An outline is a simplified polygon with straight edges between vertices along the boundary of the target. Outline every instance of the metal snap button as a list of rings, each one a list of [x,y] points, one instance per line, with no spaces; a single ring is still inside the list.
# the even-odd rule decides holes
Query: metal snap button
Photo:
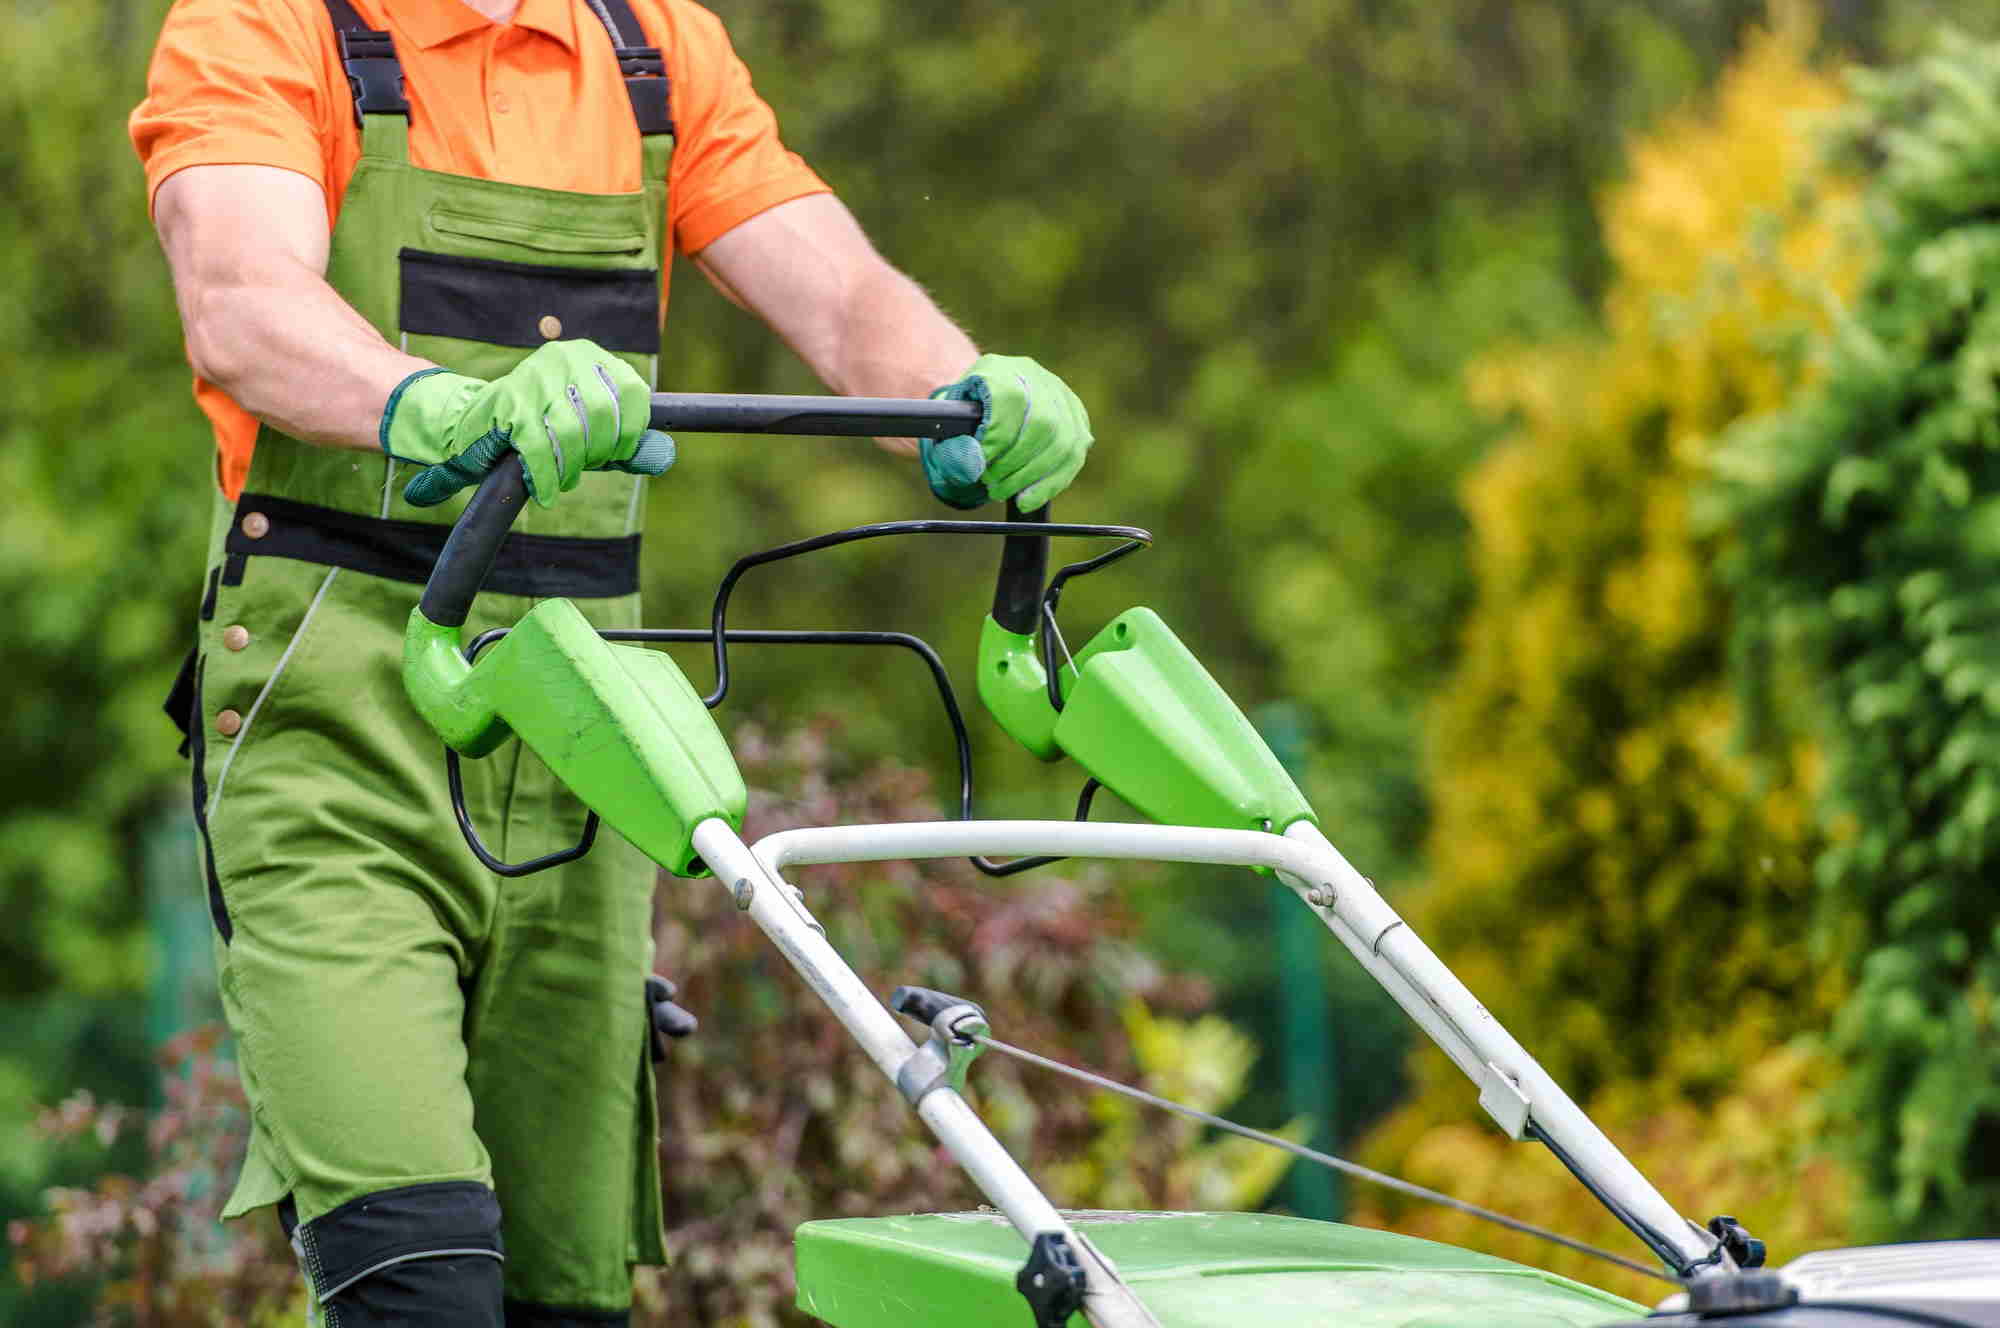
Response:
[[[241,523],[241,529],[248,538],[260,539],[269,533],[270,525],[269,518],[261,512],[251,512],[244,517]]]
[[[246,627],[239,624],[224,628],[221,639],[225,647],[232,651],[242,651],[250,643],[251,635]]]
[[[234,709],[224,709],[217,714],[214,721],[215,729],[225,737],[233,737],[242,729],[243,720],[239,712]]]
[[[538,330],[545,339],[552,340],[559,338],[563,330],[561,321],[555,315],[549,314],[541,317],[538,323]]]

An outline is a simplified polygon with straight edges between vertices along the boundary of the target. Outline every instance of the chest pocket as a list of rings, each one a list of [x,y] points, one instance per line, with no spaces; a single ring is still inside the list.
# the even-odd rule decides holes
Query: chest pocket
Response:
[[[612,351],[645,356],[657,355],[661,336],[659,274],[651,268],[576,268],[437,254],[406,247],[400,251],[399,328],[409,337],[440,338],[514,348],[533,348],[549,340],[587,338]]]
[[[427,216],[432,230],[445,235],[502,243],[525,251],[574,256],[592,255],[630,259],[647,252],[650,237],[642,231],[618,228],[603,230],[577,227],[547,228],[440,206],[433,208]]]

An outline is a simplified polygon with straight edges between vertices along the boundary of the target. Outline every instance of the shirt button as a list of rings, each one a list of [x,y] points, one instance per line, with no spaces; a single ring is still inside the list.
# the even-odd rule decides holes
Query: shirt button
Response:
[[[562,322],[555,316],[550,314],[541,317],[537,325],[540,333],[545,339],[552,340],[559,338],[563,330]]]
[[[268,517],[260,512],[251,512],[244,517],[241,523],[241,529],[248,538],[260,539],[269,533],[270,523]]]
[[[252,639],[247,628],[239,624],[225,628],[221,637],[223,645],[231,651],[240,651],[246,648]]]
[[[239,712],[234,709],[224,709],[217,714],[214,721],[215,729],[224,737],[233,737],[242,729],[243,720]]]
[[[492,97],[492,106],[495,113],[506,114],[510,108],[510,102],[505,92],[495,92]]]

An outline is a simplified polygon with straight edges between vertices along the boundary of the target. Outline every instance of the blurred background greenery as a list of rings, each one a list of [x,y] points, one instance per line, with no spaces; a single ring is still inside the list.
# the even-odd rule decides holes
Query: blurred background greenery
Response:
[[[909,6],[882,0],[746,0],[717,7],[794,145],[829,179],[887,252],[992,347],[1035,354],[1079,388],[1101,440],[1062,515],[1147,525],[1161,542],[1066,597],[1078,625],[1154,604],[1293,758],[1331,836],[1688,1211],[1736,1211],[1785,1255],[1851,1239],[2000,1233],[2000,656],[1984,569],[2000,547],[2000,332],[1983,296],[2000,274],[2000,18],[1951,0],[1315,0]],[[13,497],[0,537],[9,723],[1,733],[0,1218],[39,1218],[52,1190],[155,1165],[133,1133],[30,1129],[39,1108],[67,1100],[159,1102],[155,1050],[201,1016],[206,938],[185,833],[185,771],[160,708],[197,601],[209,447],[188,393],[177,322],[125,131],[165,0],[0,0],[0,474]],[[1611,1228],[1537,1156],[1503,1143],[1342,954],[1287,951],[1264,886],[1215,873],[1159,872],[1119,891],[1120,943],[1165,976],[1104,988],[1080,1025],[1145,1028],[1131,998],[1224,1015],[1263,1056],[1244,1060],[1236,1110],[1257,1124],[1293,1119],[1382,1166],[1606,1240]],[[831,442],[694,438],[651,498],[646,586],[653,622],[692,624],[731,557],[806,532],[932,510],[913,468]],[[970,660],[990,548],[857,546],[744,588],[742,625],[894,626],[931,636],[955,664]],[[834,771],[889,758],[937,778],[897,806],[930,807],[947,784],[948,731],[914,691],[840,657],[745,657],[724,723],[783,733],[836,716]],[[781,345],[681,269],[662,385],[697,390],[814,390]],[[985,813],[1067,815],[1074,783],[1009,752],[983,719],[974,727]],[[1269,1202],[1387,1222],[1603,1278],[1458,1222],[1292,1179]],[[1114,1119],[1062,1174],[1065,1200],[1214,1193],[1179,1181],[1117,1190]],[[0,1321],[78,1322],[92,1289],[0,1281]],[[827,769],[771,777],[797,803]],[[727,1300],[716,1321],[776,1312]],[[1003,909],[1026,882],[977,895]],[[765,971],[774,1003],[800,993]]]

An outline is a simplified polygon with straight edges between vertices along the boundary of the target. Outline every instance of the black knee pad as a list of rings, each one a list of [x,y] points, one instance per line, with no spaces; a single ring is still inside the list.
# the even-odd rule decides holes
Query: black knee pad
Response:
[[[404,1187],[362,1196],[302,1225],[289,1220],[290,1200],[279,1210],[318,1304],[325,1328],[376,1328],[393,1324],[418,1328],[504,1328],[511,1317],[503,1311],[501,1213],[492,1191],[477,1182],[449,1182]]]

